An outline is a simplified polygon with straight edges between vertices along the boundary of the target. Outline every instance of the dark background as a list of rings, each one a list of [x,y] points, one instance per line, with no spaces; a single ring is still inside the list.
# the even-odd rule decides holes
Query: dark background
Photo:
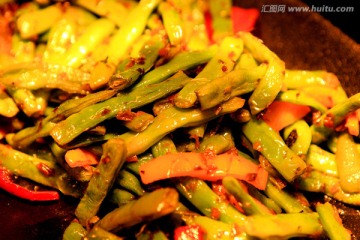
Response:
[[[351,0],[342,0],[344,1],[338,0],[303,0],[303,2],[310,6],[315,6],[319,7],[324,6],[335,7],[333,8],[340,7],[345,7],[349,6],[354,7],[354,12],[344,12],[340,13],[330,12],[320,12],[318,13],[327,19],[334,25],[342,30],[346,34],[353,39],[358,43],[360,43],[360,27],[359,23],[360,17],[360,10],[359,1]]]

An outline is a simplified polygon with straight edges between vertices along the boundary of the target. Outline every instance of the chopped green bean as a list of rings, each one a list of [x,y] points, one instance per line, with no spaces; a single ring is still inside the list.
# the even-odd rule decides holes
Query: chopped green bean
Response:
[[[103,147],[104,151],[100,161],[97,167],[96,166],[97,173],[92,176],[84,194],[79,203],[75,211],[75,215],[83,226],[89,226],[92,217],[96,216],[102,202],[110,190],[126,158],[126,147],[124,143],[121,139],[112,139],[105,143]]]
[[[123,228],[128,227],[135,225],[144,221],[148,221],[159,218],[168,214],[174,211],[177,205],[178,201],[178,194],[176,190],[171,188],[161,188],[144,195],[138,199],[130,202],[127,204],[123,205],[107,214],[95,225],[102,228],[107,231],[114,232],[118,231]]]
[[[6,168],[11,172],[16,175],[29,179],[41,184],[60,190],[63,194],[72,196],[77,197],[81,197],[81,188],[78,184],[74,184],[69,176],[64,170],[54,163],[38,158],[29,155],[14,149],[8,145],[0,144],[0,165]]]
[[[319,215],[320,221],[322,224],[327,235],[328,236],[329,236],[331,240],[346,240],[346,239],[350,240],[351,236],[350,231],[345,228],[342,224],[339,214],[337,211],[336,207],[332,205],[328,202],[322,204],[320,203],[316,205],[316,211],[317,211]]]
[[[290,149],[286,145],[279,133],[275,131],[264,122],[265,121],[253,119],[243,125],[242,130],[245,135],[255,147],[255,149],[265,156],[271,163],[288,182],[292,182],[295,178],[303,173],[306,169],[306,163]]]
[[[247,221],[245,223],[245,231],[248,235],[264,239],[273,238],[281,238],[304,237],[318,237],[322,234],[323,230],[322,226],[319,222],[319,214],[315,213],[290,213],[286,214],[266,215],[255,215],[247,217]]]
[[[87,232],[79,222],[75,221],[74,221],[69,224],[69,225],[65,230],[63,234],[63,240],[82,240],[87,234]]]

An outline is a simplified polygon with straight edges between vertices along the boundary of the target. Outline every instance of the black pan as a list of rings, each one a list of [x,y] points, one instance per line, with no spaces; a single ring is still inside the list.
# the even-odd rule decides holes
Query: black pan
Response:
[[[341,81],[347,93],[351,95],[360,91],[360,82],[358,78],[360,74],[360,47],[357,43],[335,27],[327,20],[316,13],[290,13],[285,10],[285,12],[262,12],[254,33],[264,40],[266,45],[275,52],[284,60],[288,69],[308,69],[312,70],[323,69],[335,73]],[[77,200],[63,197],[60,201],[49,203],[32,203],[15,198],[0,190],[0,239],[10,239],[14,240],[21,239],[33,240],[46,239],[61,239],[62,232],[72,219]],[[352,231],[355,237],[360,237],[360,214],[357,208],[334,202],[340,210],[344,225]],[[302,2],[291,0],[265,0],[261,1],[241,0],[234,3],[244,7],[255,7],[261,10],[266,5],[303,6]],[[313,201],[323,200],[325,196],[310,194],[309,198]]]

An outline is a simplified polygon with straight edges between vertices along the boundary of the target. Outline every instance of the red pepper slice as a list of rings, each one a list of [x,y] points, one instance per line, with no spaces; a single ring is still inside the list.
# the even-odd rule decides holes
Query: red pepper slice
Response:
[[[251,8],[247,9],[235,6],[233,6],[231,10],[231,16],[233,24],[233,30],[235,33],[241,31],[247,31],[249,32],[253,30],[255,26],[256,22],[259,17],[260,14],[258,10],[254,8]]]
[[[204,238],[204,232],[201,227],[201,226],[194,224],[195,225],[190,225],[177,227],[174,231],[174,240],[203,240]]]
[[[60,197],[58,192],[56,191],[33,191],[26,188],[17,184],[12,181],[12,175],[9,170],[8,170],[4,168],[0,168],[0,188],[18,197],[32,201],[47,201],[58,200]]]
[[[276,131],[279,131],[284,128],[294,123],[294,122],[303,118],[311,111],[310,107],[305,105],[301,105],[283,101],[276,100],[270,104],[265,112],[262,116],[262,119],[271,127]]]
[[[206,11],[205,14],[205,25],[207,34],[210,41],[212,41],[213,31],[214,31],[212,25],[212,17],[210,12],[208,11]]]

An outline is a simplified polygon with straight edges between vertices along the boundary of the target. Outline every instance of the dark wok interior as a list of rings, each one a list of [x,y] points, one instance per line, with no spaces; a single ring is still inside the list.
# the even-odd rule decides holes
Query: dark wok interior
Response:
[[[360,82],[358,78],[360,74],[360,47],[357,43],[320,15],[315,13],[262,13],[254,33],[262,39],[266,45],[280,56],[285,62],[288,69],[325,69],[336,74],[341,81],[348,94],[353,94],[360,91]],[[63,230],[73,218],[73,211],[78,201],[71,198],[62,198],[59,202],[43,203],[31,203],[14,198],[0,190],[0,239],[61,239]],[[341,210],[341,215],[345,226],[352,230],[355,236],[360,237],[360,215],[357,209],[340,203],[336,203]],[[260,9],[263,4],[301,5],[305,3],[291,0],[260,1],[241,0],[243,1],[234,1],[237,5],[245,7],[256,7]],[[315,201],[324,199],[323,195],[315,195],[309,194],[310,198]]]

